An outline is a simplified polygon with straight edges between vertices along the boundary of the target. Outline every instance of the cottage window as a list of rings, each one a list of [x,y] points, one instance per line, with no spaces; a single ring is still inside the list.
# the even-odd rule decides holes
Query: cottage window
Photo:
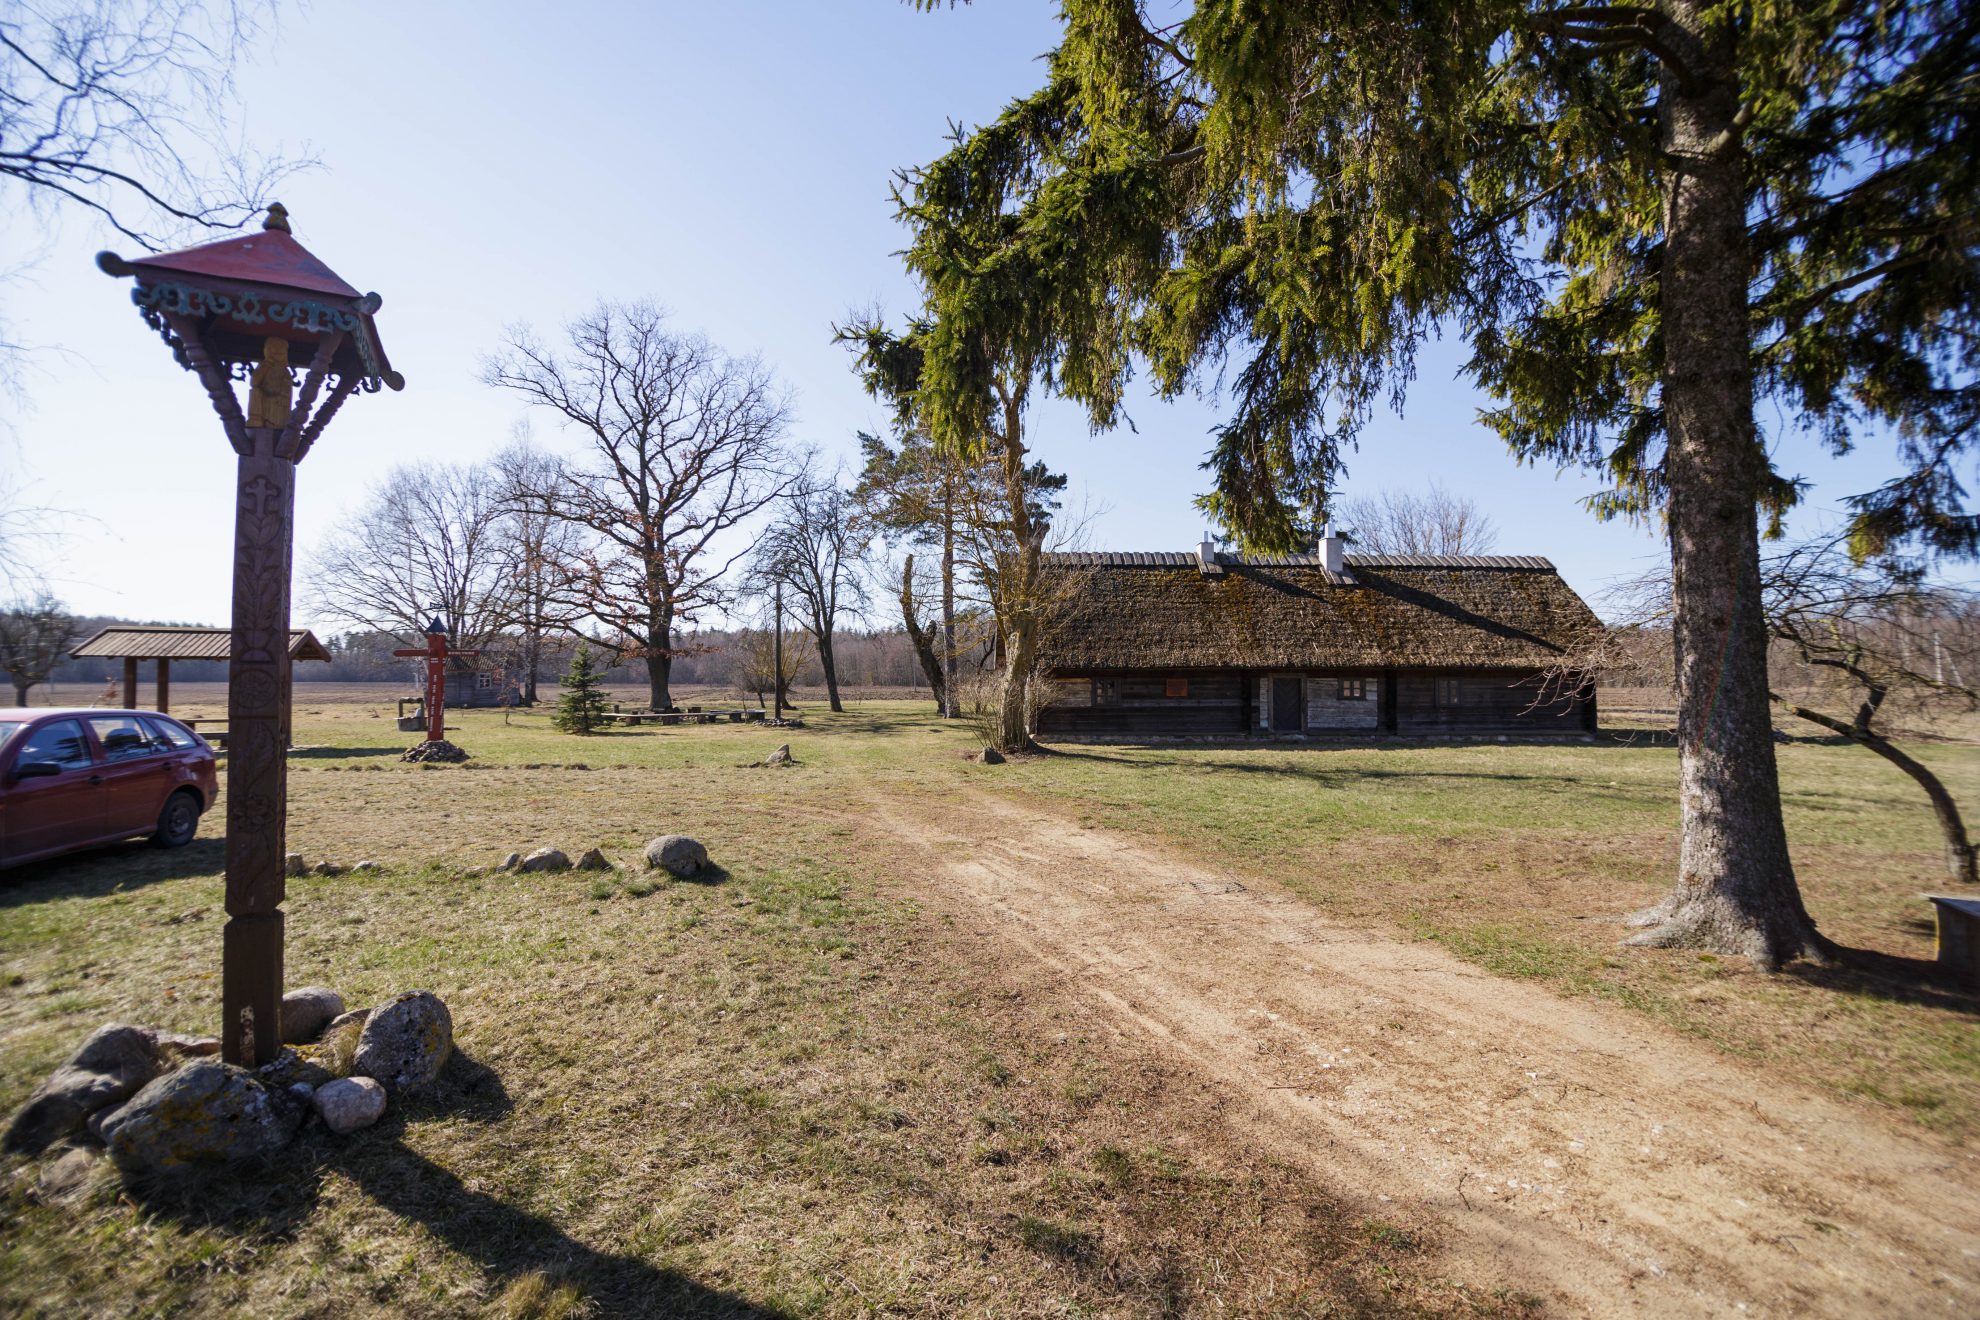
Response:
[[[1461,703],[1460,679],[1452,677],[1436,679],[1435,696],[1437,705],[1441,707],[1458,707]]]
[[[496,684],[496,675],[491,672],[476,672],[475,677],[475,685],[477,689],[492,689]]]
[[[1170,677],[1166,679],[1164,696],[1171,698],[1187,698],[1189,694],[1189,680],[1185,678]]]
[[[1117,679],[1094,679],[1093,684],[1093,701],[1095,705],[1108,705],[1117,704],[1119,700],[1119,691]]]
[[[1344,701],[1352,700],[1357,701],[1366,700],[1365,678],[1341,678],[1339,682],[1338,698]]]

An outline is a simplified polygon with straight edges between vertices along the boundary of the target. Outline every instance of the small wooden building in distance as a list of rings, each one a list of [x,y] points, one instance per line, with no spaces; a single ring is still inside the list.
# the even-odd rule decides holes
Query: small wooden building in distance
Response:
[[[1261,557],[1220,552],[1207,542],[1190,553],[1068,553],[1047,556],[1048,620],[1041,633],[1038,664],[1049,694],[1036,719],[1040,737],[1371,737],[1452,733],[1579,734],[1596,728],[1594,690],[1564,696],[1540,679],[1602,625],[1549,561],[1531,556],[1392,556],[1347,554],[1342,538],[1328,536],[1313,553]]]
[[[123,664],[122,695],[124,708],[137,708],[138,663],[142,660],[156,660],[156,711],[169,712],[171,661],[224,661],[230,658],[231,631],[227,628],[139,625],[110,625],[76,647],[71,653],[74,658],[121,659]],[[290,660],[332,660],[329,652],[310,630],[297,629],[289,632]]]

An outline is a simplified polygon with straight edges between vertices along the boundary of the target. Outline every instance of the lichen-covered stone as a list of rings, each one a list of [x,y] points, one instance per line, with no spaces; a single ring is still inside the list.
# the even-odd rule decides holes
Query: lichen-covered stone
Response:
[[[542,848],[534,851],[521,859],[515,869],[520,872],[559,872],[569,869],[570,863],[568,856],[557,848]]]
[[[281,1000],[281,1025],[283,1043],[298,1044],[315,1039],[329,1022],[345,1012],[345,1001],[334,989],[320,986],[307,986],[287,992]]]
[[[152,1081],[100,1125],[113,1160],[128,1174],[170,1176],[191,1171],[202,1165],[233,1162],[272,1154],[288,1142],[300,1118],[300,1109],[286,1096],[277,1096],[245,1070],[211,1058],[198,1060]]]
[[[523,860],[520,852],[510,852],[496,869],[506,872],[515,870]]]
[[[450,1013],[438,996],[426,991],[412,991],[399,995],[373,1010],[362,1028],[351,1070],[353,1075],[375,1078],[391,1091],[416,1089],[434,1081],[452,1051],[452,1026]]]
[[[678,878],[688,878],[699,874],[709,867],[709,856],[705,847],[693,838],[681,835],[667,835],[655,838],[646,845],[645,856],[649,867],[663,869]]]
[[[8,1151],[37,1153],[61,1137],[79,1130],[91,1116],[122,1102],[181,1059],[218,1053],[218,1039],[185,1036],[142,1026],[110,1023],[88,1036],[68,1062],[47,1078],[15,1115],[2,1143]]]
[[[372,1125],[384,1112],[387,1105],[387,1092],[377,1081],[369,1077],[353,1077],[330,1082],[317,1089],[312,1099],[316,1111],[330,1130],[341,1135]]]
[[[291,852],[286,854],[285,861],[285,874],[289,877],[300,877],[306,875],[309,869],[304,855],[298,852]]]
[[[611,863],[599,848],[594,847],[587,850],[581,855],[575,864],[575,869],[582,871],[599,871],[611,869]]]

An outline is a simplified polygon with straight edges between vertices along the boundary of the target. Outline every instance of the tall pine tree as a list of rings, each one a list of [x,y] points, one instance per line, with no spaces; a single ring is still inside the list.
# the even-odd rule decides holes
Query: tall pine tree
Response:
[[[1980,412],[1980,276],[1973,218],[1980,204],[1980,11],[1956,0],[1664,0],[1620,6],[1465,0],[1198,0],[1178,21],[1156,27],[1136,0],[1063,0],[1064,33],[1042,87],[899,183],[896,196],[915,237],[906,259],[928,295],[917,405],[940,444],[969,444],[1000,366],[1015,358],[1040,364],[1051,387],[1086,404],[1096,427],[1113,427],[1136,362],[1170,395],[1222,380],[1232,409],[1207,460],[1216,484],[1202,506],[1249,547],[1287,549],[1303,516],[1330,497],[1343,460],[1378,402],[1400,405],[1425,336],[1448,333],[1470,344],[1470,376],[1497,401],[1484,418],[1520,460],[1600,467],[1614,480],[1597,513],[1661,519],[1671,538],[1679,699],[1682,835],[1677,884],[1636,939],[1747,955],[1763,967],[1833,951],[1805,911],[1788,856],[1771,734],[1758,560],[1761,516],[1776,522],[1798,495],[1797,477],[1772,467],[1755,402],[1846,452],[1866,422],[1896,438],[1896,475],[1854,499],[1857,550],[1973,553],[1980,539],[1961,486]]]

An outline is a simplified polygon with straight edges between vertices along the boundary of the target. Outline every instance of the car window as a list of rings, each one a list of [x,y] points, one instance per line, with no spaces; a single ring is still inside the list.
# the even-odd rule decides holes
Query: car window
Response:
[[[80,722],[75,720],[59,720],[42,726],[27,735],[14,761],[16,766],[39,761],[52,762],[66,770],[87,767],[93,762]]]
[[[143,722],[152,732],[155,738],[161,745],[181,750],[193,748],[197,745],[197,741],[189,731],[171,720],[160,718],[148,718]]]
[[[144,756],[168,749],[165,745],[156,745],[154,737],[139,719],[129,716],[91,716],[89,722],[103,750],[106,761],[113,762]]]
[[[23,720],[0,720],[0,747],[4,747],[27,723]]]

